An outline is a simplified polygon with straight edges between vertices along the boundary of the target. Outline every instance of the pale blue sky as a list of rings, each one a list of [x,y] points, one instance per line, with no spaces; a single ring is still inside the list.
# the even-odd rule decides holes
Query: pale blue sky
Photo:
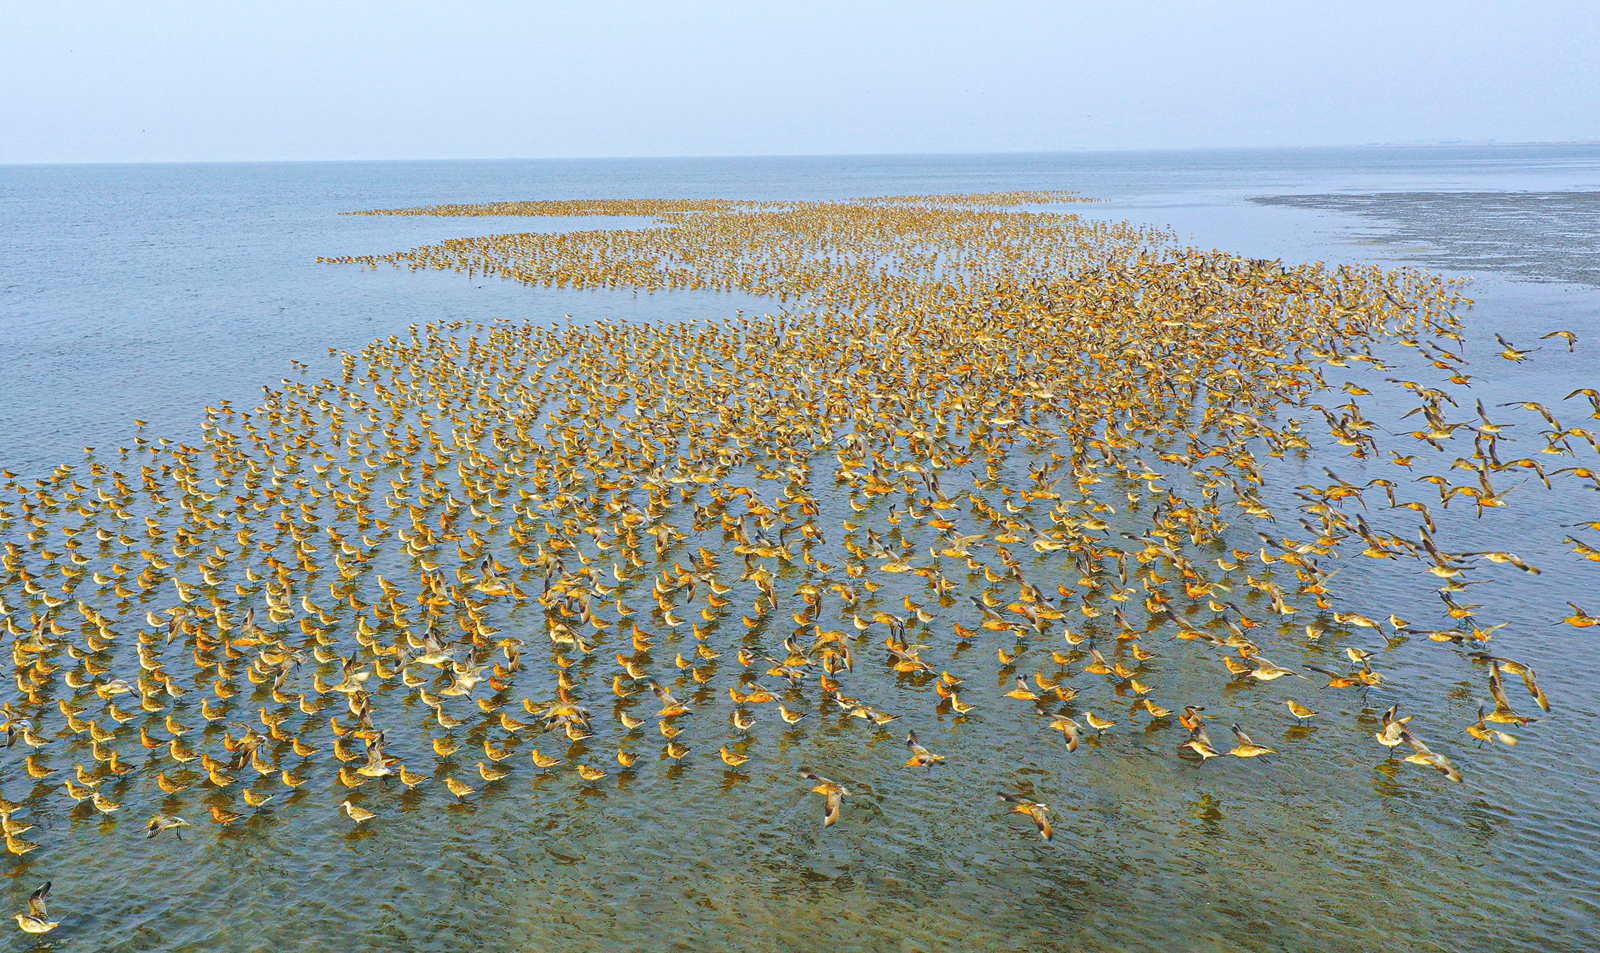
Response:
[[[1600,2],[1164,2],[1128,3],[932,2],[701,3],[279,2],[127,3],[54,1],[0,6],[0,162],[472,158],[1029,151],[1470,141],[1600,140]]]

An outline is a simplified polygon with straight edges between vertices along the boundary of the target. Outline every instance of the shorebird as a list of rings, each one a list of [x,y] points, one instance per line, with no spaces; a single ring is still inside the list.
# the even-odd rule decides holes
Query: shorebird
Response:
[[[1291,699],[1286,699],[1285,704],[1291,713],[1299,723],[1304,724],[1317,715],[1316,711],[1305,706]]]
[[[1081,738],[1081,728],[1075,720],[1063,715],[1059,715],[1052,718],[1050,727],[1063,733],[1066,743],[1069,752],[1075,752],[1079,746]]]
[[[912,756],[905,764],[910,767],[922,767],[945,761],[945,756],[933,753],[919,743],[914,731],[909,731],[905,743],[908,750],[912,752]]]
[[[1276,753],[1275,749],[1254,743],[1249,736],[1235,723],[1230,729],[1237,739],[1238,743],[1234,748],[1225,753],[1240,758],[1253,758]]]
[[[1222,753],[1215,748],[1204,728],[1197,723],[1190,731],[1190,736],[1179,748],[1189,750],[1200,757],[1203,762],[1214,757],[1219,757]]]
[[[1382,731],[1375,733],[1376,740],[1388,750],[1390,759],[1394,756],[1394,749],[1404,741],[1405,726],[1411,721],[1413,716],[1408,715],[1404,718],[1397,718],[1398,703],[1385,711],[1382,716]]]
[[[376,817],[377,814],[351,802],[348,798],[339,805],[342,810],[357,826]]]
[[[799,772],[802,777],[815,782],[811,790],[825,798],[824,827],[832,826],[840,816],[843,800],[850,792],[840,784],[817,774],[810,769],[804,768]]]
[[[59,922],[50,920],[47,908],[47,900],[51,892],[52,882],[48,881],[31,893],[28,898],[28,911],[14,916],[20,928],[26,933],[37,934],[48,933],[59,926]]]
[[[1053,828],[1048,817],[1049,809],[1047,805],[1016,794],[1000,792],[1000,796],[1012,805],[1012,813],[1026,815],[1032,820],[1041,839],[1047,842],[1053,838]]]

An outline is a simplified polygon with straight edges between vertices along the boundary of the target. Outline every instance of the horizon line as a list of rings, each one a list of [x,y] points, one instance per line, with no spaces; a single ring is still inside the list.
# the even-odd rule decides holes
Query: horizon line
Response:
[[[1144,154],[1218,152],[1283,152],[1402,148],[1495,148],[1545,146],[1600,146],[1600,139],[1511,141],[1485,140],[1450,140],[1280,146],[1209,146],[1110,148],[1075,147],[1070,149],[933,152],[922,151],[892,152],[684,154],[672,155],[550,156],[363,158],[85,160],[77,161],[0,161],[0,167],[41,167],[198,165],[416,163],[573,162],[685,161],[704,160],[870,158],[1034,156],[1097,154]]]

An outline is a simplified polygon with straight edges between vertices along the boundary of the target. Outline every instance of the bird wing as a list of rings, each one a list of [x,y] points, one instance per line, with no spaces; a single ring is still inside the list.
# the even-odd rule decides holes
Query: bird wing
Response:
[[[1053,829],[1048,817],[1048,808],[1042,804],[1035,804],[1030,808],[1029,813],[1042,839],[1049,841],[1053,836]]]
[[[1551,710],[1547,697],[1537,683],[1535,671],[1525,666],[1520,666],[1520,674],[1527,689],[1541,709],[1547,712]]]
[[[1498,664],[1491,663],[1490,676],[1490,691],[1499,711],[1514,711],[1505,694]]]
[[[826,800],[824,820],[824,826],[830,826],[837,821],[841,811],[843,798],[843,790],[835,785],[831,785],[826,792]]]
[[[1424,741],[1407,727],[1402,726],[1400,730],[1401,739],[1412,747],[1418,754],[1426,756],[1433,754]]]
[[[53,881],[48,881],[38,888],[29,896],[28,901],[30,915],[43,920],[48,918],[47,906],[46,902],[52,886]]]

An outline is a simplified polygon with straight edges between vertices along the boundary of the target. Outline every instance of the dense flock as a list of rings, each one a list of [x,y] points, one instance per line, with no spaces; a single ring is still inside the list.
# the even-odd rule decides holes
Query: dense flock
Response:
[[[465,238],[390,256],[328,259],[339,264],[448,269],[546,287],[734,290],[772,297],[777,313],[687,323],[423,324],[266,388],[259,407],[209,406],[195,445],[135,431],[127,448],[96,448],[38,480],[5,475],[1,593],[15,680],[3,707],[8,749],[0,815],[9,852],[47,870],[56,838],[204,837],[230,825],[270,824],[281,810],[343,810],[353,825],[382,825],[385,814],[553,773],[596,788],[718,759],[731,781],[760,770],[776,734],[798,741],[823,720],[905,746],[909,772],[961,758],[959,726],[1002,713],[1059,738],[1062,758],[1100,758],[1102,737],[1138,729],[1204,770],[1300,756],[1280,725],[1303,722],[1406,763],[1409,784],[1456,783],[1553,707],[1532,671],[1468,596],[1469,585],[1539,570],[1511,552],[1467,551],[1439,523],[1507,505],[1508,482],[1533,477],[1556,489],[1600,483],[1582,459],[1597,439],[1538,404],[1510,411],[1473,404],[1458,283],[1406,268],[1293,266],[1182,247],[1160,229],[1092,223],[1059,208],[1075,195],[1031,192],[822,202],[562,201],[390,210],[364,214],[653,217],[651,228]],[[1387,644],[1426,638],[1479,686],[1484,705],[1468,724],[1386,697]],[[1431,576],[1440,617],[1410,622],[1340,586],[1339,568],[1361,558]],[[851,779],[806,768],[795,791],[815,790],[826,825],[848,814]],[[1330,386],[1335,369],[1384,373],[1409,348],[1436,377]],[[1051,807],[1026,790],[1003,794],[1049,840]],[[1346,452],[1373,479],[1350,482],[1305,460]],[[1384,710],[1375,723],[1319,713],[1350,695]],[[1416,431],[1394,433],[1365,414],[1399,401]],[[18,924],[32,933],[51,929],[44,886]],[[1513,453],[1504,413],[1541,437]],[[1551,620],[1585,628],[1600,620],[1574,605]],[[941,751],[927,738],[932,725],[956,727]],[[1528,359],[1509,340],[1491,362]]]

